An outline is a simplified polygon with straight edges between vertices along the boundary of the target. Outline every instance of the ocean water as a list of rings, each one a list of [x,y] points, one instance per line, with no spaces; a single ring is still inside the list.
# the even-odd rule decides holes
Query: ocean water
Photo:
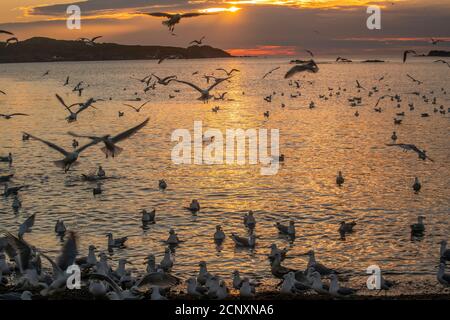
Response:
[[[404,64],[395,61],[382,64],[349,64],[321,63],[318,74],[299,74],[300,89],[291,86],[282,76],[290,66],[285,59],[243,59],[184,60],[168,60],[159,65],[154,61],[79,62],[68,63],[0,64],[0,89],[8,93],[0,96],[0,113],[24,112],[31,115],[7,120],[0,118],[0,156],[12,152],[14,156],[13,167],[0,162],[0,174],[15,173],[13,185],[28,185],[21,195],[23,207],[16,215],[11,208],[12,198],[0,200],[0,230],[16,233],[19,225],[34,212],[38,215],[32,233],[24,235],[27,241],[56,257],[62,242],[53,232],[56,219],[63,219],[69,229],[78,232],[80,255],[86,255],[88,244],[95,244],[100,252],[107,249],[106,232],[112,232],[115,237],[130,236],[126,248],[114,250],[110,260],[114,267],[121,256],[129,259],[136,274],[144,272],[146,255],[154,253],[158,263],[162,258],[169,229],[173,227],[184,242],[175,249],[173,273],[184,279],[198,272],[198,261],[207,261],[209,271],[229,280],[234,269],[263,282],[268,290],[275,288],[267,256],[271,242],[289,248],[288,258],[283,264],[296,269],[304,269],[308,260],[299,254],[315,249],[317,260],[349,275],[351,281],[364,283],[366,267],[376,264],[385,272],[406,281],[412,278],[425,283],[418,291],[437,290],[435,276],[439,252],[438,242],[449,236],[450,174],[450,117],[432,111],[442,105],[446,111],[450,106],[450,69],[429,59],[417,60]],[[193,132],[194,121],[202,121],[204,129],[280,129],[280,151],[287,158],[276,175],[266,176],[260,174],[261,165],[177,165],[171,162],[172,141],[170,136],[175,129],[187,129]],[[66,174],[52,164],[62,156],[37,141],[21,141],[22,130],[70,149],[72,138],[66,133],[94,134],[119,133],[150,116],[150,123],[132,138],[118,144],[125,150],[116,159],[105,159],[99,145],[84,151],[77,167]],[[224,75],[215,68],[239,69],[230,83],[223,82],[212,93],[228,92],[225,101],[211,101],[207,104],[197,101],[198,93],[188,86],[175,83],[142,93],[143,85],[130,77],[142,78],[152,73],[162,76],[174,75],[206,87],[202,74]],[[254,250],[236,248],[229,237],[220,248],[213,241],[215,226],[221,224],[227,236],[233,232],[246,236],[242,216],[253,209],[257,222],[257,244]],[[55,98],[56,92],[70,104],[84,101],[91,97],[105,99],[79,115],[79,121],[69,124],[64,120],[67,113]],[[81,174],[94,170],[100,163],[113,179],[104,181],[102,195],[93,198],[92,189],[95,185],[80,179]],[[434,162],[419,160],[416,154],[385,146],[395,129],[401,143],[411,143],[425,149]],[[290,218],[296,222],[297,237],[293,243],[279,235],[274,225],[278,221],[286,224]],[[415,223],[419,214],[425,216],[426,232],[422,239],[411,239],[409,224]],[[337,231],[340,221],[356,221],[355,232],[342,242]],[[156,223],[143,231],[140,210],[156,208]],[[381,102],[382,114],[373,111],[378,96],[389,94],[401,94],[400,109],[387,98]],[[122,104],[136,98],[150,99],[150,103],[138,113]],[[184,209],[192,199],[199,199],[202,209],[196,216]],[[366,90],[357,93],[356,78],[367,89],[377,85],[379,92],[368,98]],[[80,80],[89,85],[80,99],[71,89]],[[354,96],[363,96],[361,107],[350,107],[347,99]],[[340,169],[346,178],[343,188],[336,187],[335,176]],[[413,192],[412,185],[416,176],[422,181],[422,190],[417,194]],[[318,95],[337,91],[339,87],[347,89],[325,101]],[[166,191],[158,190],[158,179],[165,179],[169,185]],[[430,98],[429,104],[417,96],[406,93],[418,91]],[[402,125],[394,125],[393,118],[404,110]],[[278,66],[282,67],[265,79],[261,79],[264,73]],[[420,85],[413,83],[406,74],[424,82]],[[262,98],[274,92],[272,104]],[[70,86],[63,87],[65,78],[70,75]],[[218,113],[210,112],[213,106],[221,106]],[[270,111],[270,119],[263,118],[264,111]],[[316,108],[308,109],[310,101],[315,101]],[[414,103],[415,110],[409,111],[408,103]],[[118,111],[125,111],[125,117],[118,118]],[[421,118],[422,112],[428,112],[431,117]],[[431,103],[433,96],[438,100],[436,106]],[[300,91],[300,98],[290,97]],[[353,116],[357,108],[361,116]],[[41,77],[49,69],[49,76]]]

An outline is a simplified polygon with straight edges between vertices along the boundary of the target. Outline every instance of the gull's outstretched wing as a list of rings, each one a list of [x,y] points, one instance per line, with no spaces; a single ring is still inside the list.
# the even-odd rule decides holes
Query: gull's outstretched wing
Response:
[[[67,133],[71,136],[79,138],[87,138],[92,140],[96,140],[101,139],[100,137],[84,135],[80,135],[75,133],[71,131],[70,131]]]
[[[71,109],[70,108],[74,106],[79,105],[79,103],[71,104],[73,105],[68,106],[61,97],[57,94],[56,95],[56,96],[59,102],[71,113],[72,113]]]
[[[14,250],[19,263],[19,268],[22,272],[23,271],[27,269],[31,258],[31,254],[32,250],[30,246],[27,242],[16,237],[10,233],[6,233],[6,239],[8,243],[12,248]],[[8,255],[13,253],[7,250]],[[15,258],[13,257],[9,256],[11,257],[9,258]]]
[[[265,79],[268,75],[277,70],[281,68],[279,67],[277,67],[273,69],[266,73],[262,78],[263,79]]]
[[[312,66],[305,64],[301,65],[296,65],[294,66],[286,73],[284,78],[286,79],[290,78],[297,73],[305,71],[313,72],[313,73],[317,72],[317,69],[313,68],[310,67]]]
[[[54,275],[55,278],[57,274],[62,274],[64,272],[50,257],[43,253],[44,252],[39,251],[39,254],[43,256],[47,261],[49,261],[52,266],[53,271]]]
[[[152,13],[144,13],[144,14],[157,17],[161,17],[172,18],[173,16],[172,14],[161,12],[154,12]]]
[[[31,229],[34,225],[36,215],[36,213],[26,219],[19,227],[19,231],[18,233],[20,239],[29,229]]]
[[[314,56],[313,52],[309,50],[304,50],[308,53],[309,53],[311,57],[315,57]]]
[[[196,85],[186,81],[174,79],[173,81],[180,82],[178,83],[183,83],[190,86],[195,89],[201,93],[203,93],[203,90],[199,87]]]
[[[131,108],[135,110],[135,111],[139,110],[137,108],[131,105],[127,104],[123,104],[123,105]]]
[[[96,139],[89,143],[75,150],[78,154],[85,150],[86,149],[94,145],[95,145],[101,141],[102,141],[101,137],[100,139]]]
[[[218,85],[223,82],[228,80],[232,78],[233,77],[226,77],[228,78],[217,79],[216,82],[207,89],[209,91],[211,90]]]
[[[148,121],[149,123],[149,118],[148,118],[140,124],[119,134],[113,137],[112,140],[115,143],[117,143],[121,141],[130,137],[136,133],[142,128],[147,125]]]
[[[12,113],[14,114],[10,114],[10,116],[30,116],[28,114],[20,113]]]
[[[98,39],[103,37],[101,36],[97,36],[93,38],[92,37],[91,42],[94,42]]]
[[[65,156],[66,156],[70,153],[55,144],[48,141],[44,140],[32,135],[25,132],[22,132],[25,134],[29,136],[33,139],[41,142],[45,144],[51,148],[61,153]]]
[[[68,238],[62,248],[61,253],[57,259],[56,263],[61,270],[66,270],[70,265],[74,264],[77,254],[78,256],[77,245],[77,238],[75,233],[73,232],[69,232]]]
[[[204,13],[196,12],[198,13],[193,12],[195,13],[187,13],[181,14],[181,17],[184,18],[195,17],[205,15],[210,15],[210,13]]]
[[[13,33],[5,30],[0,30],[0,34],[2,34],[15,35]]]

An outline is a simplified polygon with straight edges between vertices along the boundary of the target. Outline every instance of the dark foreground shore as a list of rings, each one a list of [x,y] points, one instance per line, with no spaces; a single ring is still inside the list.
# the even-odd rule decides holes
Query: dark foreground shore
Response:
[[[310,292],[306,292],[301,294],[291,295],[284,295],[274,291],[270,291],[257,293],[255,297],[248,300],[264,301],[275,300],[279,301],[288,300],[310,301],[345,300],[361,301],[380,300],[450,300],[450,289],[443,289],[441,293],[409,294],[393,294],[382,291],[369,294],[359,294],[343,298],[337,298],[330,295],[321,295]],[[95,300],[86,287],[79,290],[67,290],[61,293],[55,294],[50,297],[41,297],[38,291],[33,292],[33,300]],[[181,291],[179,292],[171,292],[166,295],[168,300],[181,301],[187,301],[210,300],[207,298],[194,298]],[[231,292],[230,295],[226,300],[234,301],[243,299],[239,297],[239,292]],[[14,292],[11,288],[4,288],[0,290],[0,297],[2,294]],[[143,300],[150,300],[150,291],[143,293]],[[99,300],[107,300],[105,299],[96,299]]]

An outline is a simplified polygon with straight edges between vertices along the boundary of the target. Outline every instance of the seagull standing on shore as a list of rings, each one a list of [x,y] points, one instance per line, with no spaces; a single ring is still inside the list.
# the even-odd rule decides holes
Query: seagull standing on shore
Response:
[[[329,288],[329,292],[332,296],[339,297],[344,297],[352,295],[356,293],[356,290],[351,288],[341,287],[340,287],[337,276],[335,274],[331,274],[330,276],[331,280]]]
[[[305,255],[309,257],[309,260],[307,265],[307,269],[312,267],[317,272],[321,275],[328,275],[332,273],[337,273],[336,271],[327,267],[322,264],[317,262],[315,258],[315,254],[314,250],[309,250],[308,252],[303,255]]]

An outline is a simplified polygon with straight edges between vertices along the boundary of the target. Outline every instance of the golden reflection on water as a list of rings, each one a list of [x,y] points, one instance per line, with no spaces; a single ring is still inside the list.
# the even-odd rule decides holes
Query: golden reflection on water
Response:
[[[185,242],[176,249],[174,272],[184,278],[197,272],[199,260],[207,260],[210,271],[229,278],[235,268],[261,279],[272,279],[266,255],[272,242],[291,249],[285,264],[298,269],[306,267],[306,260],[298,254],[314,248],[318,260],[335,268],[361,274],[371,264],[379,264],[383,270],[405,273],[433,274],[438,255],[438,241],[448,236],[449,180],[449,118],[432,112],[433,106],[406,92],[434,90],[438,103],[448,107],[448,96],[442,95],[441,86],[450,91],[447,70],[429,62],[348,65],[323,64],[318,74],[305,76],[313,85],[303,81],[300,90],[288,86],[280,70],[262,81],[262,74],[285,61],[272,59],[217,60],[167,61],[160,65],[152,61],[108,62],[0,65],[0,88],[9,94],[0,98],[0,110],[5,113],[24,112],[33,116],[0,121],[0,155],[13,152],[15,159],[12,169],[0,163],[0,174],[15,172],[15,184],[26,184],[30,187],[22,193],[23,208],[17,216],[12,213],[11,199],[0,201],[1,229],[15,232],[22,221],[31,214],[38,213],[33,233],[25,235],[28,241],[55,254],[61,245],[53,232],[56,219],[63,219],[69,228],[78,231],[80,239],[80,254],[85,254],[89,243],[106,250],[106,232],[113,232],[115,236],[129,235],[128,248],[114,251],[114,262],[121,256],[136,262],[133,268],[143,271],[145,257],[151,252],[161,259],[169,228],[173,227]],[[286,161],[275,176],[260,176],[260,165],[175,165],[170,161],[172,131],[179,128],[193,129],[194,121],[202,120],[203,128],[232,129],[266,128],[280,129],[281,153],[286,154]],[[21,142],[21,132],[26,131],[69,148],[72,142],[66,131],[93,134],[116,133],[142,121],[148,115],[151,119],[149,125],[131,139],[120,144],[125,150],[118,158],[106,160],[97,146],[83,153],[79,166],[66,175],[51,164],[59,155],[35,141]],[[233,101],[211,101],[208,105],[197,101],[198,93],[182,85],[160,86],[148,97],[153,101],[138,114],[121,104],[138,96],[143,97],[141,84],[129,76],[142,77],[153,72],[159,75],[177,74],[179,79],[191,80],[206,87],[205,81],[191,73],[209,74],[219,67],[240,69],[231,82],[218,86],[215,92],[226,92]],[[250,209],[254,211],[257,221],[257,248],[253,251],[236,249],[230,238],[218,249],[212,241],[215,226],[220,223],[228,235],[233,232],[245,235],[241,216]],[[53,95],[59,92],[69,104],[80,101],[63,83],[68,74],[73,85],[82,80],[89,84],[82,101],[91,96],[108,100],[96,104],[97,108],[83,112],[76,123],[68,125],[64,120],[66,114]],[[365,92],[357,93],[353,80],[357,79],[367,87],[378,86],[382,95],[387,89],[375,79],[387,73],[385,84],[404,97],[399,110],[387,100],[382,103],[382,114],[372,112],[376,98],[367,98]],[[104,182],[104,194],[97,198],[92,197],[92,184],[81,181],[78,176],[94,169],[101,163],[108,174],[117,178]],[[421,162],[416,155],[385,147],[394,129],[398,132],[399,142],[412,143],[426,149],[435,162]],[[274,225],[276,221],[287,222],[290,218],[296,220],[297,238],[293,244],[279,236]],[[419,214],[426,215],[426,237],[417,243],[410,240],[409,226]],[[336,229],[342,220],[357,220],[356,232],[342,242]],[[157,210],[157,223],[146,230],[142,230],[140,210],[144,208]],[[355,109],[348,106],[347,96],[363,95],[363,106],[359,108],[360,118],[353,117]],[[340,98],[332,97],[327,101],[319,100],[317,95],[329,93],[327,87],[348,89]],[[194,197],[200,201],[202,209],[196,217],[183,209]],[[424,185],[420,194],[413,194],[411,186],[416,175]],[[335,186],[335,175],[341,169],[347,181],[341,189]],[[413,74],[426,83],[421,87],[412,86],[405,73]],[[405,111],[404,124],[394,127],[392,119],[399,111]],[[158,189],[158,179],[165,179],[170,187],[163,192]],[[270,105],[262,98],[277,91]],[[414,102],[416,110],[409,112],[407,102]],[[302,97],[291,99],[290,93],[302,92]],[[310,100],[316,101],[317,108],[308,110]],[[430,118],[420,118],[421,111],[432,114]],[[265,120],[262,113],[270,110],[270,120]],[[210,110],[216,105],[221,106],[217,115]],[[117,111],[126,111],[123,118],[117,118]],[[40,78],[46,70],[51,70],[49,77]],[[175,99],[168,99],[169,94],[176,94]],[[173,93],[175,88],[181,89],[181,93]]]

